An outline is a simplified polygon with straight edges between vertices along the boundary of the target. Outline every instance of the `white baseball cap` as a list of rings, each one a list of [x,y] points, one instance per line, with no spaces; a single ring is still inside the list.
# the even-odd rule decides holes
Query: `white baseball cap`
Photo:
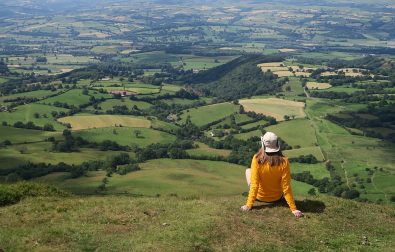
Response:
[[[272,132],[267,132],[263,135],[265,136],[261,136],[261,140],[262,148],[264,148],[266,153],[272,153],[280,151],[280,148],[277,135]]]

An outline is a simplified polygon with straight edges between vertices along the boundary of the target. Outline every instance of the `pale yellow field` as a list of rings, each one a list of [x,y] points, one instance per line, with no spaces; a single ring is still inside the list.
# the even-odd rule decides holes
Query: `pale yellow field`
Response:
[[[344,72],[346,76],[355,77],[359,76],[363,76],[363,74],[359,72],[364,70],[363,69],[351,68],[342,68],[344,69],[340,69],[337,71],[342,71]],[[355,69],[358,72],[354,72]]]
[[[288,71],[288,67],[275,66],[273,67],[261,67],[261,69],[263,72],[267,72],[269,69],[271,72],[284,71]]]
[[[127,127],[131,127],[148,128],[151,126],[151,122],[147,119],[134,117],[130,116],[103,115],[82,115],[80,116],[71,116],[58,119],[59,122],[64,123],[70,123],[72,127],[72,130],[79,130],[93,128],[100,128],[118,126]]]
[[[304,72],[295,72],[295,76],[299,77],[300,76],[305,77],[309,77],[311,74],[312,73]]]
[[[321,76],[330,76],[337,75],[337,73],[335,72],[330,71],[326,71],[326,72],[321,73]]]
[[[256,65],[259,67],[279,67],[284,64],[282,63],[284,62],[271,62],[267,63],[263,63]]]
[[[338,69],[337,72],[332,71],[328,71],[321,73],[321,76],[330,76],[337,75],[339,71],[343,71],[346,77],[347,76],[354,77],[363,76],[363,74],[359,71],[363,71],[365,69],[355,69],[359,72],[354,72],[354,69],[355,68],[345,68],[341,69]]]
[[[331,87],[333,86],[328,83],[324,83],[312,82],[307,82],[306,85],[308,89],[327,89]]]
[[[298,71],[300,72],[310,70],[315,70],[318,68],[308,67],[303,67],[303,69],[299,69],[299,66],[293,65],[292,66],[288,66],[290,67],[295,71],[297,72]]]
[[[296,50],[295,49],[283,48],[278,50],[281,52],[295,52]]]
[[[275,74],[279,77],[287,77],[294,76],[294,74],[292,72],[288,71],[277,71],[273,73]]]
[[[299,77],[300,76],[304,77],[308,77],[312,74],[308,72],[305,71],[309,70],[313,70],[316,68],[309,68],[299,69],[299,66],[287,66],[282,62],[272,62],[268,63],[264,63],[256,65],[260,67],[263,72],[267,72],[269,70],[280,77],[286,77],[295,76]],[[295,71],[295,73],[289,71],[289,67],[292,67],[293,71]]]
[[[245,111],[252,111],[266,115],[274,117],[278,121],[283,121],[285,114],[291,117],[300,118],[305,118],[304,106],[305,108],[305,103],[276,98],[260,98],[258,99],[253,99],[239,100],[240,104],[244,107]]]

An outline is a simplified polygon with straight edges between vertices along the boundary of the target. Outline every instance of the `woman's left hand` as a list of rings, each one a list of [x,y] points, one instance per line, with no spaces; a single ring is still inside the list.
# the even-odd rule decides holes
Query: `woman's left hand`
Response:
[[[242,211],[249,211],[250,209],[247,205],[243,205],[241,208]]]

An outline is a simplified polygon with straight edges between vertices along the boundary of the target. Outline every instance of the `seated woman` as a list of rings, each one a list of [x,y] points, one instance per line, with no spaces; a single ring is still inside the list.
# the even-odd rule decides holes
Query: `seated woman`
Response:
[[[247,211],[251,209],[255,200],[267,202],[276,202],[285,199],[295,217],[299,218],[304,215],[301,211],[297,210],[294,200],[291,188],[291,182],[289,162],[287,158],[282,155],[278,141],[278,137],[272,132],[267,132],[261,139],[262,147],[257,154],[255,154],[252,160],[251,168],[246,170],[246,175],[247,183],[250,188],[247,203],[240,208],[244,211]]]

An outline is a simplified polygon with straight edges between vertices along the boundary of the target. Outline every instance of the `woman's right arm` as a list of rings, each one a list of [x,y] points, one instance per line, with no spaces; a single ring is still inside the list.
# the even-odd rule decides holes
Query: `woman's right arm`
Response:
[[[281,180],[281,184],[284,197],[288,204],[292,212],[296,211],[297,209],[295,204],[291,187],[291,180],[290,171],[290,167],[288,159],[286,159],[286,163],[284,168]]]
[[[254,156],[251,163],[251,181],[249,193],[248,197],[247,204],[246,204],[249,209],[251,209],[256,199],[258,191],[259,185],[258,166],[258,161],[256,157],[256,155],[254,155]]]

